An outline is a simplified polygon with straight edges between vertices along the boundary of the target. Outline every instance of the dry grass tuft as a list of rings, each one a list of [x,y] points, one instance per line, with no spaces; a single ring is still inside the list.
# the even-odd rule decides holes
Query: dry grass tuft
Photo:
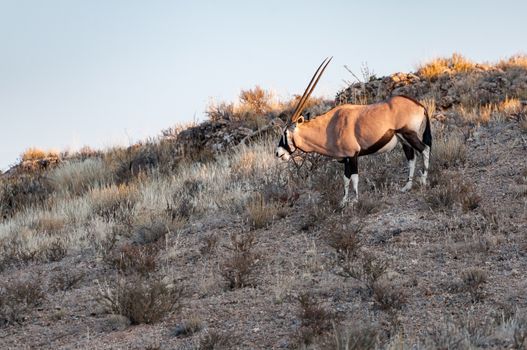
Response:
[[[431,169],[458,167],[456,166],[462,166],[466,163],[467,157],[468,149],[461,135],[456,134],[452,134],[446,137],[436,139],[432,153]]]
[[[351,326],[341,327],[334,326],[334,334],[330,342],[330,348],[336,350],[370,350],[377,349],[379,342],[380,329],[379,326],[373,323],[354,322]]]
[[[486,272],[478,268],[471,268],[463,271],[462,276],[462,290],[470,293],[473,302],[481,301],[484,296],[483,290],[483,286],[487,281],[488,277]]]
[[[109,168],[105,165],[101,159],[95,158],[90,158],[82,161],[76,161],[65,163],[51,171],[48,177],[55,190],[63,195],[80,195],[93,188],[109,186],[112,182],[113,178],[113,174]]]
[[[278,206],[274,203],[267,203],[261,194],[257,194],[247,205],[247,218],[249,225],[251,229],[258,229],[266,227],[272,222],[277,215],[278,211]]]

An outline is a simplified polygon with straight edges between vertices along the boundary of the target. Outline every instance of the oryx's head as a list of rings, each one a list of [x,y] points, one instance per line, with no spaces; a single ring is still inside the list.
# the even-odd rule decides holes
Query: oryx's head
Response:
[[[321,64],[313,76],[302,96],[299,100],[290,121],[287,124],[283,130],[279,143],[276,149],[275,156],[284,160],[289,160],[290,156],[296,149],[293,137],[295,131],[298,125],[302,124],[304,122],[304,118],[301,114],[305,106],[307,101],[317,84],[325,69],[332,59],[332,58],[326,58]]]

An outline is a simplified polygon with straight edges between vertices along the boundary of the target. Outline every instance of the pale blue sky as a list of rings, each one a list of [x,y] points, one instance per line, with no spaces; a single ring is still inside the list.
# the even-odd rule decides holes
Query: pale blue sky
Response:
[[[316,94],[331,97],[344,85],[343,80],[352,78],[343,67],[344,63],[358,73],[363,61],[378,75],[415,69],[416,65],[431,58],[458,52],[476,61],[493,61],[518,53],[525,53],[527,48],[527,0],[479,1],[289,1],[283,0],[247,1],[15,0],[0,0],[0,170],[15,162],[23,150],[31,146],[62,149],[88,145],[98,148],[120,143],[128,144],[139,139],[156,135],[163,129],[176,124],[204,118],[204,110],[210,99],[235,101],[241,89],[257,85],[272,89],[285,98],[303,90],[314,70],[324,57],[332,55],[334,59],[320,83]]]

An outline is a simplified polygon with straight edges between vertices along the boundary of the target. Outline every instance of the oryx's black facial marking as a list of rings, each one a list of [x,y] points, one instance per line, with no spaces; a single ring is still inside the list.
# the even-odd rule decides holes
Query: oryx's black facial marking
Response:
[[[287,135],[288,131],[286,130],[285,130],[280,139],[280,141],[278,147],[282,147],[284,149],[290,154],[293,152],[289,144]]]

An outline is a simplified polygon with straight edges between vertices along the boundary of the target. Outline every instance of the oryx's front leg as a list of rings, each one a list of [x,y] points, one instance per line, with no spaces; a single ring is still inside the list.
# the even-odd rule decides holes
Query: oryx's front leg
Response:
[[[358,157],[357,155],[353,157],[347,157],[343,159],[344,165],[344,187],[345,193],[343,198],[341,202],[341,206],[343,207],[348,203],[349,187],[350,181],[352,182],[354,193],[354,197],[351,201],[356,202],[358,199]]]

